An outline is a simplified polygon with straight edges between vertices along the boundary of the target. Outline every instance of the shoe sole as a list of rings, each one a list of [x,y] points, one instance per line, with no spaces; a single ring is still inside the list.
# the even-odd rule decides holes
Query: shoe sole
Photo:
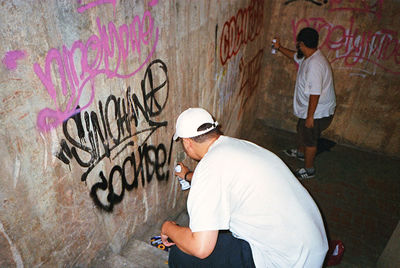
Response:
[[[315,175],[311,175],[310,177],[309,175],[306,177],[296,176],[297,178],[301,180],[306,179],[310,179],[315,177]]]

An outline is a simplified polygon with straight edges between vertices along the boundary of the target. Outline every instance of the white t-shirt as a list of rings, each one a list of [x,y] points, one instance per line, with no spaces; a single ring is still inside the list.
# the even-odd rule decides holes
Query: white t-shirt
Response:
[[[251,247],[254,261],[257,267],[321,267],[328,248],[326,235],[322,219],[319,210],[306,189],[302,186],[289,169],[276,155],[265,149],[249,142],[225,136],[220,136],[209,149],[207,153],[198,164],[192,178],[191,188],[188,198],[187,204],[190,221],[190,229],[194,232],[210,230],[229,230],[238,237],[247,241]]]
[[[335,110],[336,102],[332,72],[329,62],[327,60],[320,50],[317,51],[307,58],[297,59],[297,53],[295,54],[294,59],[299,65],[296,81],[293,105],[294,107],[294,114],[299,118],[306,119],[308,110],[309,96],[312,95],[320,95],[319,101],[314,115],[314,119],[317,119],[333,115]]]

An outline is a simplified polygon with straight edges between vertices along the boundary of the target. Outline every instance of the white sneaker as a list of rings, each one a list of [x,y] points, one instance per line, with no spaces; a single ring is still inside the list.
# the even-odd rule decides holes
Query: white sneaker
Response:
[[[307,172],[308,171],[304,168],[300,168],[302,169],[298,169],[295,173],[296,177],[300,179],[307,179],[315,177],[315,172],[311,173]]]

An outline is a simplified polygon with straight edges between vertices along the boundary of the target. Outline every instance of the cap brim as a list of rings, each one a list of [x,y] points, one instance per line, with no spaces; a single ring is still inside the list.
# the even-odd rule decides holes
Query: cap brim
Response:
[[[176,133],[173,135],[173,140],[176,141],[179,137]]]

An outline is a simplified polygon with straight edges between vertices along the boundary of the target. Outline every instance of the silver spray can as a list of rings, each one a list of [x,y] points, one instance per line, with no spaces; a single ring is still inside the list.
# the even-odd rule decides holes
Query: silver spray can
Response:
[[[186,190],[190,188],[190,183],[187,181],[179,177],[178,176],[178,180],[181,185],[182,190]],[[175,167],[175,171],[178,172],[182,171],[181,170],[181,166],[179,165],[178,165]]]
[[[276,44],[276,39],[273,39],[272,42],[273,43],[271,47],[272,47],[271,52],[272,54],[276,54],[277,52],[277,51],[274,46],[275,42]]]

